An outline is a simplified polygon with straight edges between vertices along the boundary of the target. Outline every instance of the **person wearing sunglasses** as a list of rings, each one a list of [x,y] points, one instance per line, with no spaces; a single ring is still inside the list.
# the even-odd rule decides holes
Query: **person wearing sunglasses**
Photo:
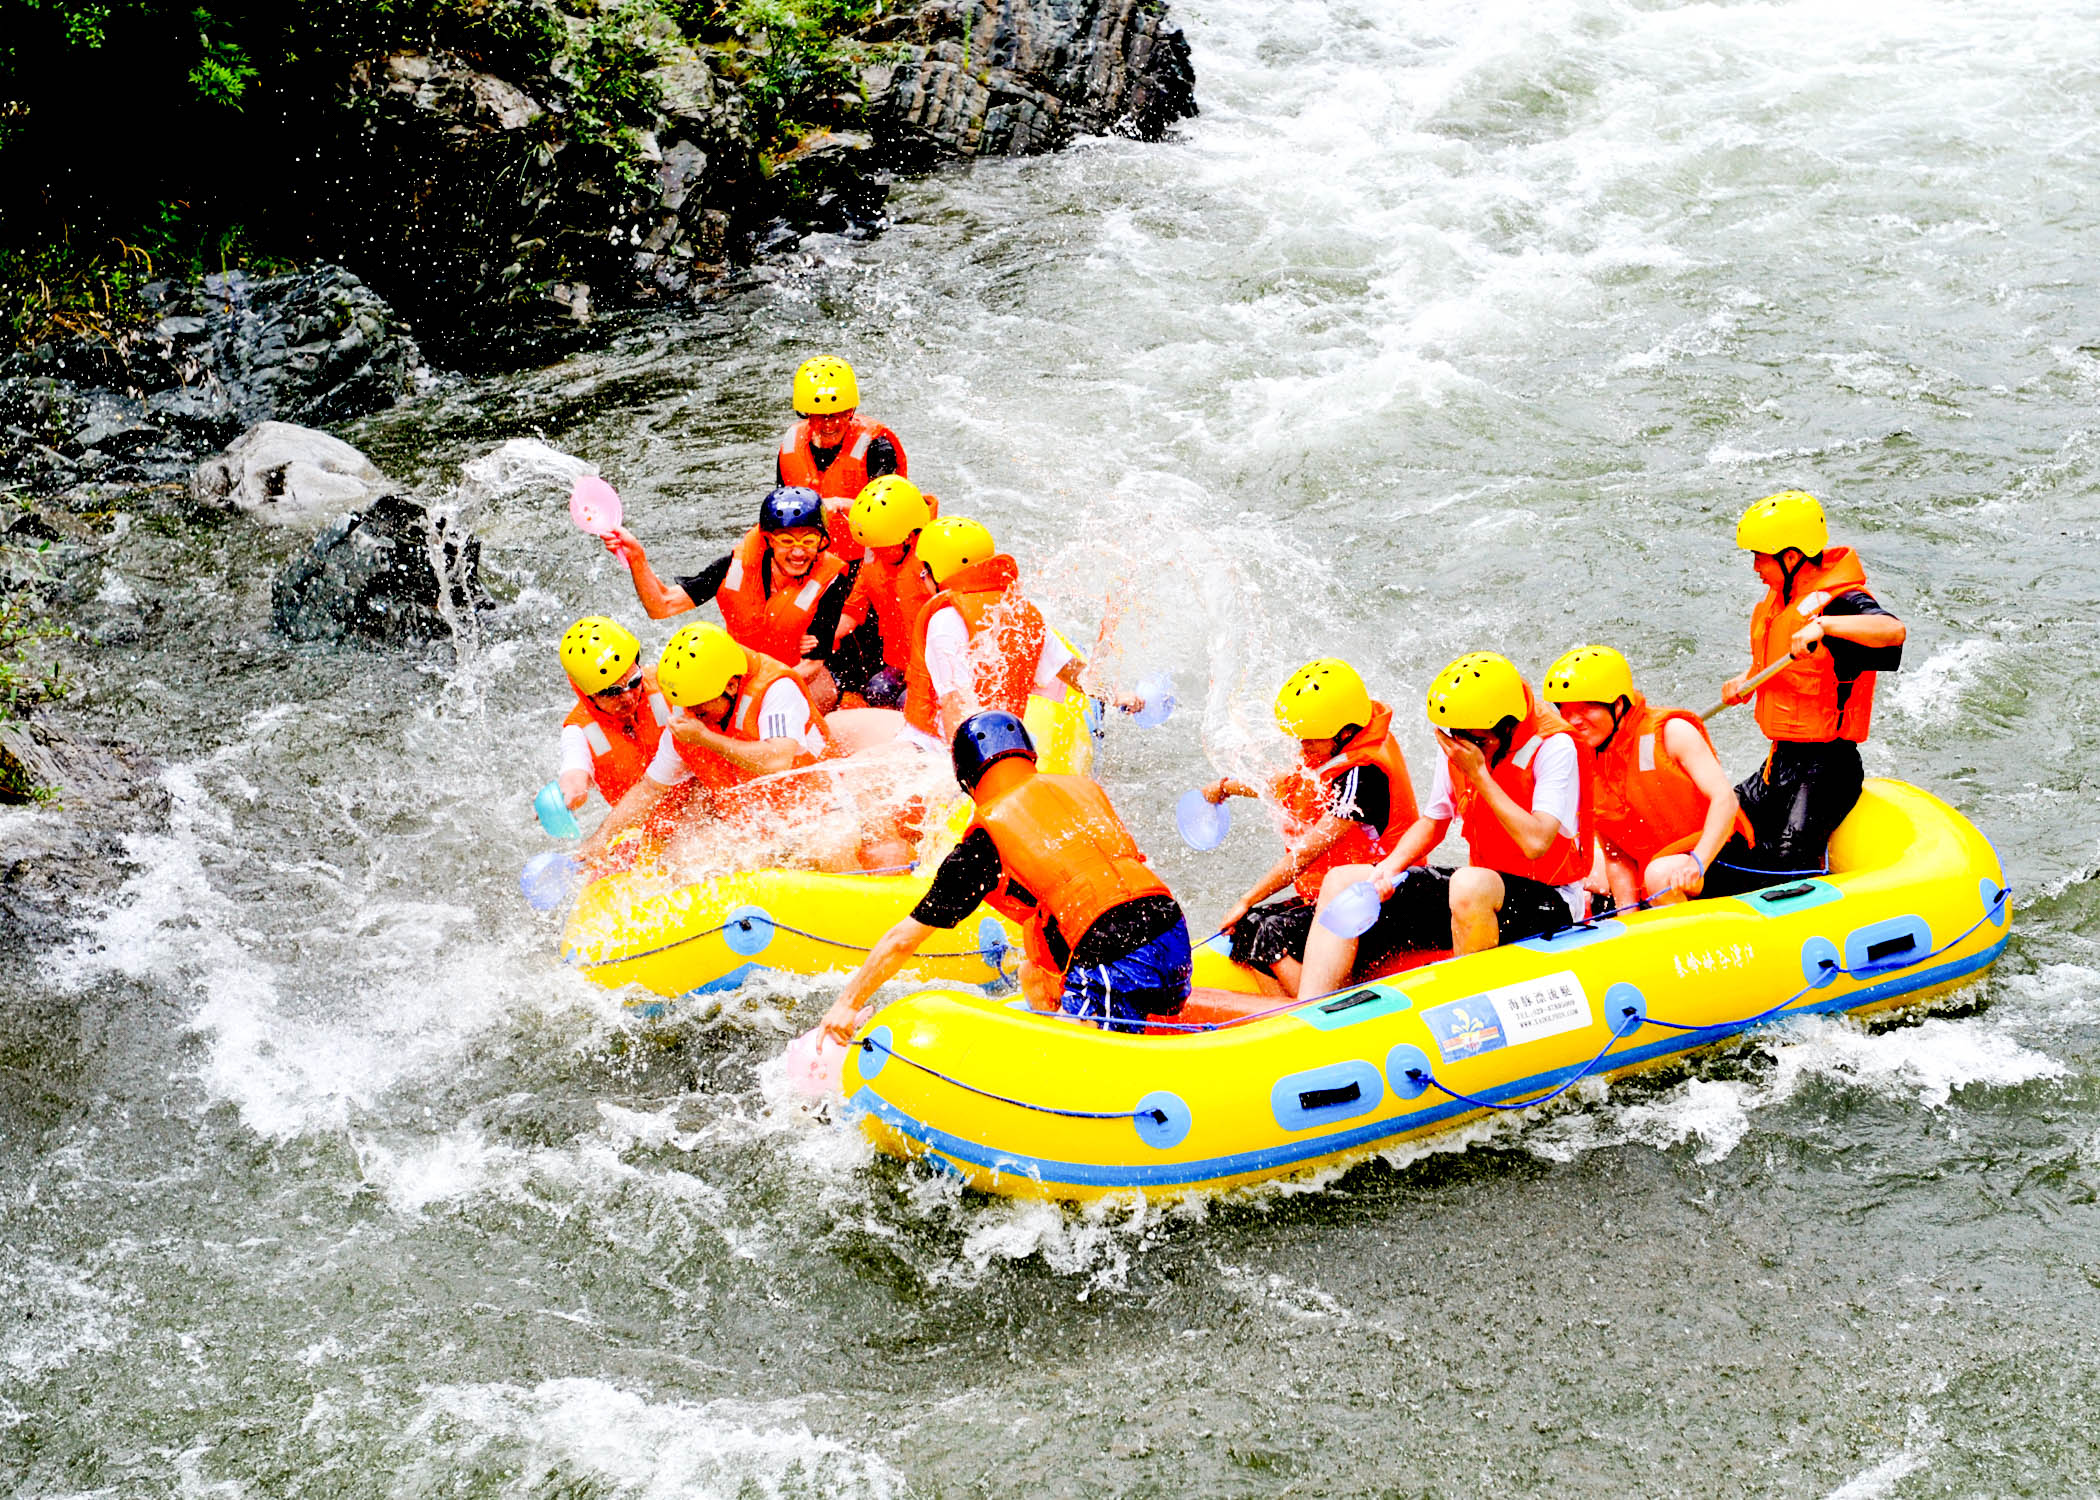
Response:
[[[1336,868],[1322,882],[1321,909],[1358,881],[1368,880],[1380,894],[1382,907],[1371,930],[1351,940],[1316,921],[1307,942],[1298,994],[1318,996],[1347,984],[1361,942],[1385,951],[1450,949],[1460,955],[1555,931],[1580,919],[1588,907],[1583,885],[1593,862],[1592,757],[1560,716],[1539,708],[1517,668],[1500,654],[1477,652],[1458,658],[1434,679],[1427,695],[1427,714],[1442,753],[1422,813],[1377,865]],[[1456,819],[1467,845],[1467,864],[1455,870],[1423,865]]]
[[[577,620],[561,637],[558,656],[578,700],[561,725],[559,787],[570,810],[581,809],[594,785],[609,805],[618,803],[642,776],[655,754],[671,712],[651,673],[639,665],[640,642],[633,633],[606,616],[590,616]]]
[[[639,600],[653,620],[676,615],[711,600],[719,606],[727,632],[741,644],[795,668],[822,709],[835,703],[839,694],[831,669],[841,633],[841,618],[852,588],[848,566],[832,552],[820,497],[810,488],[780,487],[768,492],[761,504],[758,521],[733,550],[697,574],[667,583],[656,574],[640,541],[620,527],[604,537],[606,549],[628,569]]]

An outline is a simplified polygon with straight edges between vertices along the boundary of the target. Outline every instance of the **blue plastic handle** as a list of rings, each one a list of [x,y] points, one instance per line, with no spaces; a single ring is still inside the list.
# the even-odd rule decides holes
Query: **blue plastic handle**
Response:
[[[1382,904],[1376,887],[1368,881],[1358,881],[1350,886],[1326,906],[1319,914],[1321,924],[1340,937],[1351,939],[1357,938],[1370,929],[1377,920]]]
[[[534,801],[535,812],[544,831],[552,837],[559,839],[576,839],[581,837],[581,828],[568,806],[557,779],[549,782],[536,794]]]
[[[1199,851],[1213,850],[1221,845],[1230,830],[1231,816],[1229,805],[1210,803],[1199,789],[1189,789],[1178,799],[1175,812],[1177,826],[1187,846]]]

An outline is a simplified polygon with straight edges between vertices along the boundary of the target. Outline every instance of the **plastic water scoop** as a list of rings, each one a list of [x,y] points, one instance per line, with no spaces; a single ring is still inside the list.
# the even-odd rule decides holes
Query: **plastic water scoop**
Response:
[[[1223,803],[1213,804],[1206,799],[1200,789],[1189,789],[1177,801],[1175,812],[1177,826],[1187,846],[1198,851],[1210,851],[1221,845],[1230,829],[1231,815],[1229,807]]]
[[[791,1040],[784,1052],[788,1082],[799,1094],[814,1098],[841,1091],[843,1084],[843,1066],[847,1049],[828,1035],[821,1025]]]
[[[582,864],[573,856],[563,851],[546,851],[527,860],[520,876],[520,889],[526,900],[538,911],[550,911],[562,905],[568,898],[581,876]]]
[[[534,801],[535,812],[543,829],[549,836],[559,839],[576,839],[581,837],[581,828],[569,807],[557,778],[545,784],[536,795]]]
[[[601,537],[607,537],[620,526],[623,514],[622,504],[617,493],[606,481],[595,475],[582,475],[574,482],[569,498],[569,511],[575,526],[587,533]]]
[[[1319,921],[1328,930],[1345,939],[1356,939],[1367,931],[1377,920],[1382,904],[1377,888],[1370,881],[1358,881],[1349,886],[1320,912]]]
[[[1176,706],[1171,673],[1152,673],[1135,684],[1134,696],[1141,700],[1141,707],[1131,712],[1130,717],[1138,728],[1156,727],[1166,722]]]

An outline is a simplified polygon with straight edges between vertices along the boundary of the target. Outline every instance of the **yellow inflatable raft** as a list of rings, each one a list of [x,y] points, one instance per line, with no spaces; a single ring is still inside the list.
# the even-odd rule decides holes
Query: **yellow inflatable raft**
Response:
[[[593,881],[579,893],[565,930],[562,957],[608,987],[634,983],[663,998],[732,989],[762,969],[809,975],[853,967],[888,928],[917,904],[931,883],[930,863],[910,873],[867,875],[770,868],[681,884],[646,858],[634,868]],[[986,907],[957,927],[952,940],[935,940],[907,972],[923,979],[980,984],[1001,982],[1009,949],[1018,944],[1018,932]],[[1078,694],[1056,702],[1031,697],[1026,720],[1044,769],[1085,772],[1091,767],[1092,740]],[[968,800],[959,793],[948,823],[957,834],[968,823]]]
[[[931,1156],[982,1189],[1011,1196],[1080,1199],[1134,1190],[1160,1198],[1326,1168],[1502,1109],[1540,1103],[1584,1076],[1610,1076],[1677,1057],[1777,1017],[1813,1012],[1866,1012],[1920,1001],[1981,973],[2008,941],[2011,896],[1992,845],[1959,813],[1917,787],[1875,780],[1831,843],[1831,873],[1751,894],[1642,912],[1426,967],[1303,1004],[1194,999],[1178,1033],[1122,1036],[979,994],[923,990],[879,1011],[848,1052],[843,1084],[848,1104],[880,1147],[900,1156]],[[1217,954],[1199,954],[1198,984],[1217,972]]]

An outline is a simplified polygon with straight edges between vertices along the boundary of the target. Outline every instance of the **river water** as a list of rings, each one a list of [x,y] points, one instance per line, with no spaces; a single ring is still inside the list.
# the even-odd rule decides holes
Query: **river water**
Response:
[[[629,327],[604,350],[510,378],[452,383],[348,435],[432,495],[502,440],[529,435],[603,467],[665,566],[699,566],[747,524],[800,357],[845,352],[928,488],[996,525],[1054,617],[1124,679],[1172,668],[1185,707],[1165,729],[1113,733],[1099,770],[1199,922],[1214,917],[1275,852],[1253,817],[1213,856],[1180,848],[1169,807],[1197,777],[1264,761],[1267,696],[1308,655],[1349,655],[1410,727],[1430,672],[1463,649],[1502,647],[1534,674],[1568,644],[1619,643],[1655,698],[1703,706],[1740,662],[1755,586],[1730,530],[1749,499],[1794,484],[1819,493],[1912,633],[1904,673],[1886,684],[1867,761],[1950,797],[1996,840],[2019,896],[2014,940],[1994,974],[1933,1015],[1874,1026],[1804,1022],[1697,1064],[1294,1190],[1084,1213],[986,1200],[886,1160],[785,1093],[772,1062],[836,982],[763,984],[649,1025],[554,960],[558,928],[516,897],[563,696],[551,643],[586,608],[637,615],[610,563],[568,526],[552,482],[522,484],[473,515],[503,607],[451,653],[291,648],[268,630],[268,582],[294,542],[237,520],[135,525],[86,577],[82,623],[105,631],[68,722],[145,741],[166,761],[174,828],[136,843],[137,876],[72,947],[0,967],[0,1475],[21,1495],[440,1496],[1767,1494],[1869,1496],[2089,1493],[2100,1466],[2100,985],[2094,613],[2100,302],[2091,285],[2100,117],[2100,20],[2093,5],[1202,2],[1185,6],[1206,112],[1166,145],[1105,141],[901,185],[891,232],[870,243],[819,241],[703,312]],[[1759,749],[1739,714],[1717,736],[1739,775]]]

